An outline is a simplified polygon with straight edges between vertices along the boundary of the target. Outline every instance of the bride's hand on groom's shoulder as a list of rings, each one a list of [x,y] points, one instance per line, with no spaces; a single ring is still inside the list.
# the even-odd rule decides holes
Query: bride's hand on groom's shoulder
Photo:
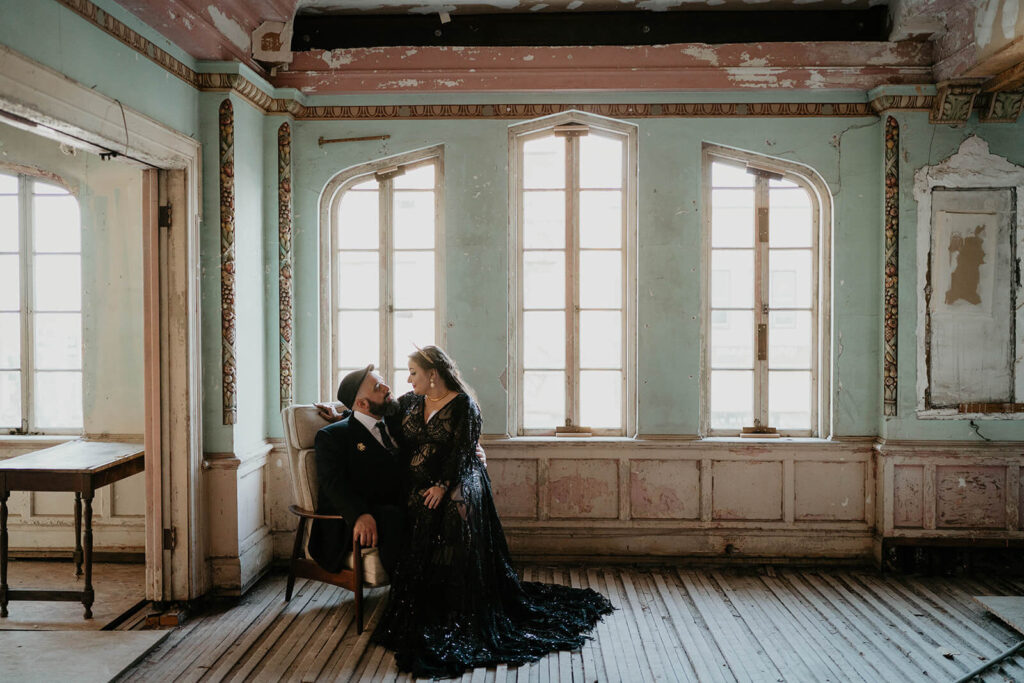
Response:
[[[315,403],[313,404],[317,411],[318,415],[330,423],[337,422],[343,418],[347,409],[343,404],[337,403]]]

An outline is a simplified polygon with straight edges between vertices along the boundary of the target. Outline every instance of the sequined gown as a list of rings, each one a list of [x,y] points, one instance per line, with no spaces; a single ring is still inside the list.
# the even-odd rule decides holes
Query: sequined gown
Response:
[[[409,454],[407,528],[408,547],[394,570],[387,609],[373,634],[374,641],[394,651],[398,667],[419,677],[446,677],[459,675],[469,668],[534,661],[549,652],[578,649],[600,617],[613,609],[608,599],[593,590],[521,581],[511,565],[507,545],[493,502],[489,477],[474,453],[481,429],[480,409],[470,397],[461,393],[425,422],[423,397],[410,393],[400,397],[403,450]],[[448,492],[437,509],[429,510],[423,503],[421,492],[437,482],[449,482]]]

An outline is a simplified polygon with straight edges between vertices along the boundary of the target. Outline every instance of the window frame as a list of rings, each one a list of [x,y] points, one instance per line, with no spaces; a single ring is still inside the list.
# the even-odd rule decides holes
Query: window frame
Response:
[[[816,171],[802,164],[707,142],[702,145],[702,275],[700,284],[701,308],[701,374],[700,437],[738,437],[741,433],[730,430],[712,429],[710,423],[710,396],[712,313],[711,299],[712,277],[711,261],[712,197],[712,163],[721,162],[741,167],[751,166],[776,174],[806,190],[811,200],[813,221],[812,252],[814,259],[812,277],[816,286],[811,297],[812,331],[811,379],[812,383],[811,428],[806,430],[778,429],[773,436],[829,439],[832,433],[831,393],[831,273],[833,206],[828,186]],[[770,273],[763,257],[769,251],[768,243],[760,243],[755,235],[754,325],[763,320],[767,325],[768,313],[758,303],[766,303]],[[768,360],[757,361],[757,340],[754,336],[754,385],[753,406],[755,420],[769,414]],[[759,193],[755,175],[754,194],[755,231],[759,204],[768,207],[766,187]]]
[[[444,155],[444,145],[437,145],[350,167],[333,176],[326,185],[320,199],[320,338],[320,398],[324,401],[335,401],[338,383],[336,311],[335,302],[339,300],[338,284],[335,271],[336,240],[335,221],[341,199],[350,188],[381,172],[397,167],[412,167],[430,164],[435,165],[434,264],[434,318],[436,343],[442,347],[446,345],[445,304]],[[397,369],[391,367],[393,348],[392,300],[393,284],[391,265],[394,257],[393,236],[393,197],[392,176],[381,182],[378,222],[380,259],[379,305],[377,311],[384,321],[379,327],[379,345],[383,367],[372,358],[376,370],[390,383]]]
[[[35,362],[35,312],[34,299],[35,245],[33,227],[34,207],[32,183],[42,182],[63,188],[78,204],[80,243],[78,252],[40,252],[43,256],[52,253],[77,255],[81,272],[84,244],[84,234],[82,230],[80,198],[63,178],[55,174],[20,166],[13,167],[0,165],[0,175],[16,178],[18,189],[18,244],[19,286],[20,365],[21,423],[19,427],[1,427],[8,434],[16,436],[39,435],[80,435],[85,433],[84,418],[82,427],[52,427],[40,428],[35,422],[35,380],[37,372],[77,372],[82,376],[80,401],[84,410],[84,350],[84,284],[79,281],[79,303],[77,311],[54,311],[51,313],[76,313],[79,317],[80,362],[77,370],[37,370]],[[9,372],[15,368],[4,368]]]
[[[623,281],[622,370],[623,376],[621,429],[592,428],[582,435],[635,438],[637,426],[636,372],[637,362],[637,233],[638,125],[574,110],[510,125],[508,143],[509,173],[509,278],[508,381],[507,422],[509,435],[520,437],[554,437],[556,429],[529,429],[524,427],[523,346],[523,307],[522,294],[524,189],[523,184],[524,145],[528,141],[553,133],[555,127],[570,124],[584,125],[623,140],[623,214],[622,273]],[[567,353],[565,372],[573,379],[567,382],[566,413],[577,425],[580,406],[578,399],[580,367],[576,360],[579,355],[579,244],[567,242],[565,271],[567,296],[565,312],[572,319],[566,323],[566,349],[573,348],[572,357]],[[566,186],[566,228],[578,234],[578,182],[574,182],[575,187]],[[579,169],[573,153],[566,152],[566,172],[578,181]]]

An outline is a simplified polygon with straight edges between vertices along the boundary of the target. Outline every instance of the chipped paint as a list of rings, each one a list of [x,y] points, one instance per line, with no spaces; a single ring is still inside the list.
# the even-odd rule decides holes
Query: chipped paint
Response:
[[[248,52],[250,47],[250,32],[225,14],[216,5],[208,5],[207,11],[215,27],[233,44],[238,48],[244,51]]]
[[[336,69],[344,65],[352,63],[354,58],[350,52],[343,50],[335,50],[333,51],[325,51],[321,53],[320,57],[329,68]]]
[[[718,52],[713,47],[704,45],[693,45],[687,47],[682,50],[683,53],[695,58],[706,62],[712,66],[719,66]],[[743,54],[749,58],[748,52]]]

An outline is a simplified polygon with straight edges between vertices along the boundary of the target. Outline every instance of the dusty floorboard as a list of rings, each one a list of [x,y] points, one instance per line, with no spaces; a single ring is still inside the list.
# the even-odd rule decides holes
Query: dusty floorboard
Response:
[[[1002,579],[905,577],[853,570],[645,568],[603,568],[530,565],[522,571],[526,579],[594,587],[609,597],[618,609],[595,628],[593,639],[578,652],[552,654],[533,664],[468,671],[461,680],[473,683],[632,681],[952,681],[1016,643],[1019,635],[989,616],[971,595],[1024,595],[1024,582]],[[411,678],[398,672],[390,652],[369,644],[369,636],[386,597],[386,589],[370,590],[366,601],[367,629],[361,637],[355,633],[350,592],[330,586],[300,581],[291,603],[284,603],[284,576],[269,576],[235,605],[216,607],[193,617],[121,678],[133,681],[339,681],[407,681]],[[1017,657],[989,671],[981,681],[1024,681],[1024,658]]]

